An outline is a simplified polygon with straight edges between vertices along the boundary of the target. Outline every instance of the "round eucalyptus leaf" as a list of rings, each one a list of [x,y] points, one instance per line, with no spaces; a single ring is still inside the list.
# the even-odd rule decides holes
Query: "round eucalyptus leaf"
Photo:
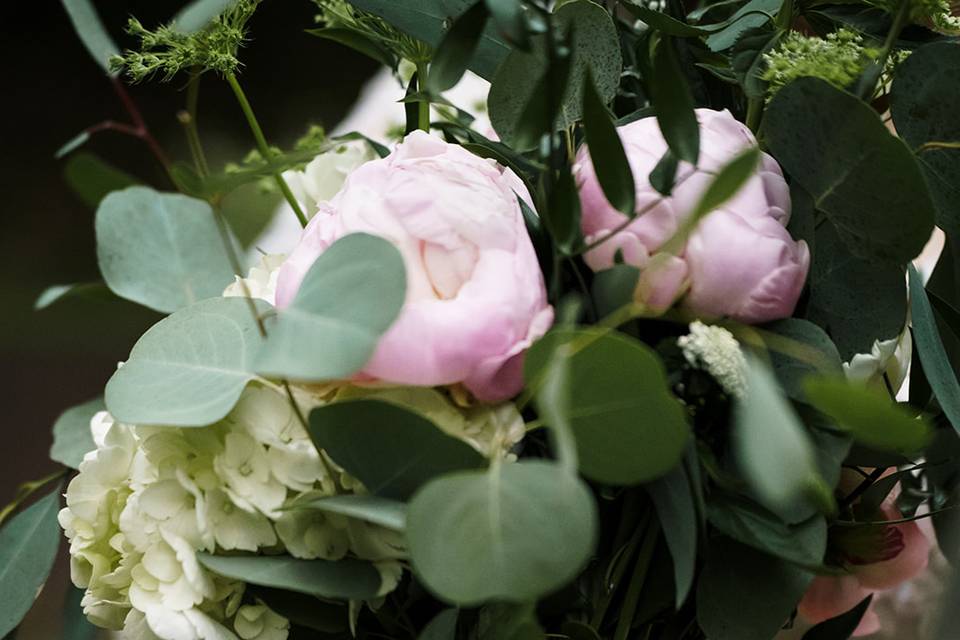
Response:
[[[96,449],[96,445],[93,440],[90,425],[92,417],[97,413],[105,409],[104,399],[99,397],[68,409],[59,416],[54,425],[53,430],[54,441],[50,451],[51,459],[73,469],[77,469],[85,454]]]

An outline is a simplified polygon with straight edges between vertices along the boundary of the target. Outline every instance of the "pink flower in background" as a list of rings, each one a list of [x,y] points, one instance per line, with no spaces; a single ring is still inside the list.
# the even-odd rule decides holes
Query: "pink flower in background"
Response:
[[[516,192],[526,193],[517,177],[495,164],[420,131],[410,134],[388,158],[367,163],[350,175],[342,190],[310,221],[299,243],[281,269],[277,289],[277,307],[289,306],[310,266],[336,239],[355,232],[367,232],[389,240],[402,252],[407,272],[406,302],[397,321],[383,337],[361,375],[397,384],[428,386],[462,383],[481,401],[494,402],[514,396],[521,388],[523,352],[550,328],[553,320],[537,258],[525,227]]]
[[[916,521],[893,525],[840,530],[838,535],[831,532],[831,553],[840,556],[846,573],[838,576],[819,576],[814,579],[798,606],[799,615],[814,625],[840,615],[851,609],[871,594],[893,588],[916,577],[926,569],[931,551],[931,542]],[[898,520],[904,517],[896,506],[896,499],[899,491],[895,489],[884,501],[873,520]],[[853,636],[859,637],[877,632],[881,622],[870,606]],[[840,485],[843,490],[852,491],[861,479],[845,471]]]
[[[612,267],[619,258],[641,270],[637,297],[653,308],[663,310],[682,297],[684,306],[704,316],[724,316],[753,323],[791,316],[804,284],[809,266],[809,252],[804,242],[795,242],[786,230],[791,208],[789,189],[775,160],[764,153],[758,170],[735,195],[703,220],[684,248],[674,257],[660,251],[691,213],[716,172],[756,141],[750,131],[726,111],[698,109],[696,113],[700,126],[700,156],[697,168],[680,162],[675,186],[670,197],[663,197],[650,185],[648,176],[668,149],[655,118],[645,118],[618,129],[636,182],[636,212],[644,212],[623,229],[584,255],[585,261],[595,272]],[[607,236],[627,219],[605,199],[586,146],[579,151],[576,167],[582,210],[581,228],[588,244]]]

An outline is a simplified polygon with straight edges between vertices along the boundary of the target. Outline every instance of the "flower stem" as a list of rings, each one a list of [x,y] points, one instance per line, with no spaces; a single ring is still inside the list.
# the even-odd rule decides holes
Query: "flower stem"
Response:
[[[202,176],[210,175],[209,167],[199,136],[197,121],[200,75],[194,72],[191,76],[187,89],[186,109],[178,114],[178,118],[183,126],[196,170]]]
[[[65,476],[68,471],[65,467],[41,479],[24,483],[19,486],[14,500],[0,511],[0,526],[4,523],[8,517],[22,505],[24,501],[34,493],[48,484]]]
[[[430,129],[430,102],[423,98],[418,104],[418,129],[429,133]],[[418,61],[416,66],[417,68],[418,90],[422,97],[427,95],[425,89],[427,83],[428,65],[426,61]]]
[[[233,92],[242,110],[255,139],[258,148],[265,161],[269,162],[273,156],[265,137],[249,102],[234,73],[228,72],[225,77]],[[273,176],[276,183],[303,227],[307,226],[307,219],[288,185],[282,176],[280,172],[274,172]]]

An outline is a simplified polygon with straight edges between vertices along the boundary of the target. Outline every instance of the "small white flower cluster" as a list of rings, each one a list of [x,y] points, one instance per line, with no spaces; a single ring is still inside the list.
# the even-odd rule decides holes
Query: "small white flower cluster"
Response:
[[[282,392],[256,382],[245,390],[234,410],[222,422],[203,428],[139,427],[117,423],[106,411],[95,415],[91,427],[98,449],[87,454],[68,490],[60,521],[69,539],[73,582],[86,590],[83,612],[99,627],[124,630],[126,638],[149,640],[284,640],[289,622],[246,594],[245,583],[216,576],[198,564],[196,551],[287,553],[297,558],[338,560],[348,554],[378,563],[385,593],[393,589],[400,578],[406,551],[402,534],[366,522],[313,509],[282,509],[301,494],[331,495],[335,492],[364,492],[362,485],[317,451]],[[298,402],[307,407],[350,397],[377,398],[407,407],[435,421],[446,433],[460,437],[485,454],[503,456],[524,434],[522,419],[514,406],[460,408],[440,391],[422,388],[362,389],[348,386],[322,389],[323,397],[295,388]]]
[[[261,257],[257,264],[250,268],[248,276],[243,279],[240,275],[235,276],[235,281],[226,288],[223,293],[223,297],[247,297],[263,300],[274,306],[278,278],[280,268],[287,256],[283,254],[266,254]]]
[[[318,155],[301,170],[288,170],[283,173],[283,177],[289,186],[298,202],[304,205],[308,218],[313,216],[319,209],[320,203],[328,201],[340,190],[350,173],[361,165],[378,157],[371,145],[362,139],[342,142],[330,150]]]
[[[686,360],[691,366],[705,370],[717,381],[727,394],[734,398],[741,399],[745,396],[747,389],[746,375],[747,371],[747,363],[739,343],[730,331],[719,326],[707,325],[698,320],[690,324],[690,334],[678,338],[677,342],[683,353]]]

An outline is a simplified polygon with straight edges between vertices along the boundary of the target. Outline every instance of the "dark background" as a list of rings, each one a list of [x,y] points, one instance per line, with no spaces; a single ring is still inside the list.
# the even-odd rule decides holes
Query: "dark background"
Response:
[[[55,151],[84,128],[106,119],[128,120],[106,76],[83,48],[58,0],[32,0],[28,2],[5,2],[0,14],[0,59],[2,63],[0,189],[0,290],[3,294],[0,321],[0,369],[2,384],[0,424],[0,506],[11,500],[19,482],[42,477],[58,469],[48,458],[53,423],[62,410],[97,396],[119,360],[125,359],[135,339],[159,317],[128,303],[65,300],[39,312],[32,309],[35,298],[50,285],[99,280],[93,229],[94,210],[80,199],[63,179],[67,159],[54,159]],[[316,10],[310,0],[265,0],[251,23],[250,41],[240,55],[245,65],[239,77],[270,142],[288,148],[311,122],[332,127],[347,110],[376,65],[341,46],[308,35]],[[198,123],[204,145],[214,167],[242,156],[255,145],[227,84],[211,73],[202,80]],[[184,78],[165,83],[154,81],[129,88],[155,137],[172,159],[188,160],[187,147],[176,114],[184,102]],[[146,183],[163,190],[171,189],[164,173],[142,141],[105,131],[83,147]],[[135,44],[122,32],[128,15],[135,15],[149,28],[169,19],[187,0],[94,0],[104,23],[121,48]],[[58,638],[67,580],[65,548],[48,585],[17,636],[21,640]]]

